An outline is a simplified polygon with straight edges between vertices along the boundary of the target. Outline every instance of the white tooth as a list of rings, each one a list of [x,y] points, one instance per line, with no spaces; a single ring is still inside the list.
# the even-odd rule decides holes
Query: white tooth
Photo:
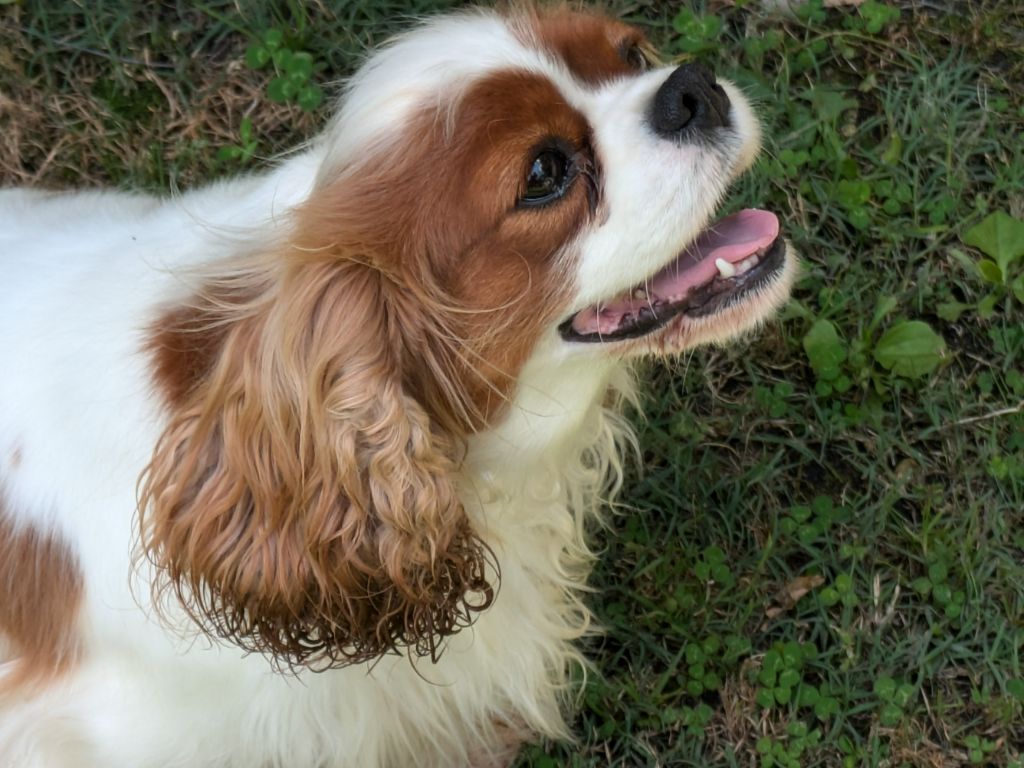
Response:
[[[724,259],[718,258],[715,263],[719,273],[723,278],[730,278],[736,276],[736,269],[734,265]]]
[[[648,296],[647,291],[642,288],[637,288],[633,294],[633,298],[639,300],[646,300]]]

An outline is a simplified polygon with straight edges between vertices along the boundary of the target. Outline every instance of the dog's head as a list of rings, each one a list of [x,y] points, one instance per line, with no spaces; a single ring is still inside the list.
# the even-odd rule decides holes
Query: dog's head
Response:
[[[326,156],[301,235],[310,250],[338,248],[372,254],[373,262],[390,271],[418,274],[409,280],[432,285],[452,308],[451,329],[465,343],[471,408],[487,424],[505,408],[525,361],[543,356],[545,366],[584,358],[605,360],[652,352],[672,354],[704,342],[725,340],[767,316],[787,296],[794,269],[773,213],[750,209],[716,220],[715,214],[731,181],[751,165],[760,149],[760,126],[743,94],[699,64],[662,67],[637,29],[606,17],[560,10],[511,14],[474,13],[440,19],[400,39],[371,59],[353,80],[339,116],[324,137]]]
[[[661,67],[638,30],[599,15],[557,11],[471,12],[429,22],[372,56],[348,86],[339,114],[312,150],[322,159],[311,195],[289,216],[283,241],[256,271],[232,273],[211,290],[204,312],[170,315],[157,331],[158,373],[169,392],[173,416],[141,486],[145,549],[201,624],[246,646],[293,661],[339,663],[370,658],[399,645],[434,654],[437,639],[463,627],[493,596],[486,551],[465,514],[452,478],[469,436],[495,428],[510,417],[526,366],[558,372],[646,353],[674,353],[705,341],[721,340],[761,320],[786,297],[793,270],[774,214],[751,209],[714,221],[728,184],[752,163],[760,144],[758,123],[742,94],[701,66]],[[187,361],[174,351],[193,349]]]

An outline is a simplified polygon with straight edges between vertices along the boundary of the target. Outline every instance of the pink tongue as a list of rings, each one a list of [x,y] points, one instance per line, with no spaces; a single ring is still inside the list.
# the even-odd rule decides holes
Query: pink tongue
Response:
[[[627,316],[634,314],[655,301],[678,301],[684,298],[692,288],[710,283],[719,273],[715,261],[720,258],[734,265],[772,244],[779,235],[779,221],[773,213],[757,209],[745,209],[711,224],[676,260],[646,282],[647,299],[632,298],[635,288],[606,303],[584,309],[573,318],[572,328],[579,334],[612,334]]]

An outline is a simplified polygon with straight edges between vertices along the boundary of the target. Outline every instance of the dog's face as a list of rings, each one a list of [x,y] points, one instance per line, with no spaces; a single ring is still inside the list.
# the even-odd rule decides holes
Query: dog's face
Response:
[[[475,406],[486,416],[496,413],[530,355],[543,354],[549,364],[572,359],[677,352],[705,341],[724,339],[762,319],[786,297],[793,270],[774,214],[750,210],[714,222],[715,213],[730,182],[753,162],[761,144],[758,123],[742,94],[698,65],[658,67],[638,30],[604,17],[560,10],[510,16],[468,15],[446,19],[412,33],[377,55],[353,81],[343,111],[328,136],[328,160],[321,175],[311,248],[347,240],[390,271],[430,275],[455,310],[455,334],[465,340],[477,381],[467,383]]]

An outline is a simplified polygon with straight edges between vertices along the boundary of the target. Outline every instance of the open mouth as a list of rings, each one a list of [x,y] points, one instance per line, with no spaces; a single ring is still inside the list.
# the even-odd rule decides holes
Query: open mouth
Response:
[[[680,315],[696,318],[711,315],[772,280],[785,264],[785,241],[779,235],[779,221],[773,213],[757,209],[745,209],[712,223],[673,261],[648,280],[607,301],[586,308],[567,319],[558,327],[563,340],[577,342],[611,342],[642,337],[656,331]]]

